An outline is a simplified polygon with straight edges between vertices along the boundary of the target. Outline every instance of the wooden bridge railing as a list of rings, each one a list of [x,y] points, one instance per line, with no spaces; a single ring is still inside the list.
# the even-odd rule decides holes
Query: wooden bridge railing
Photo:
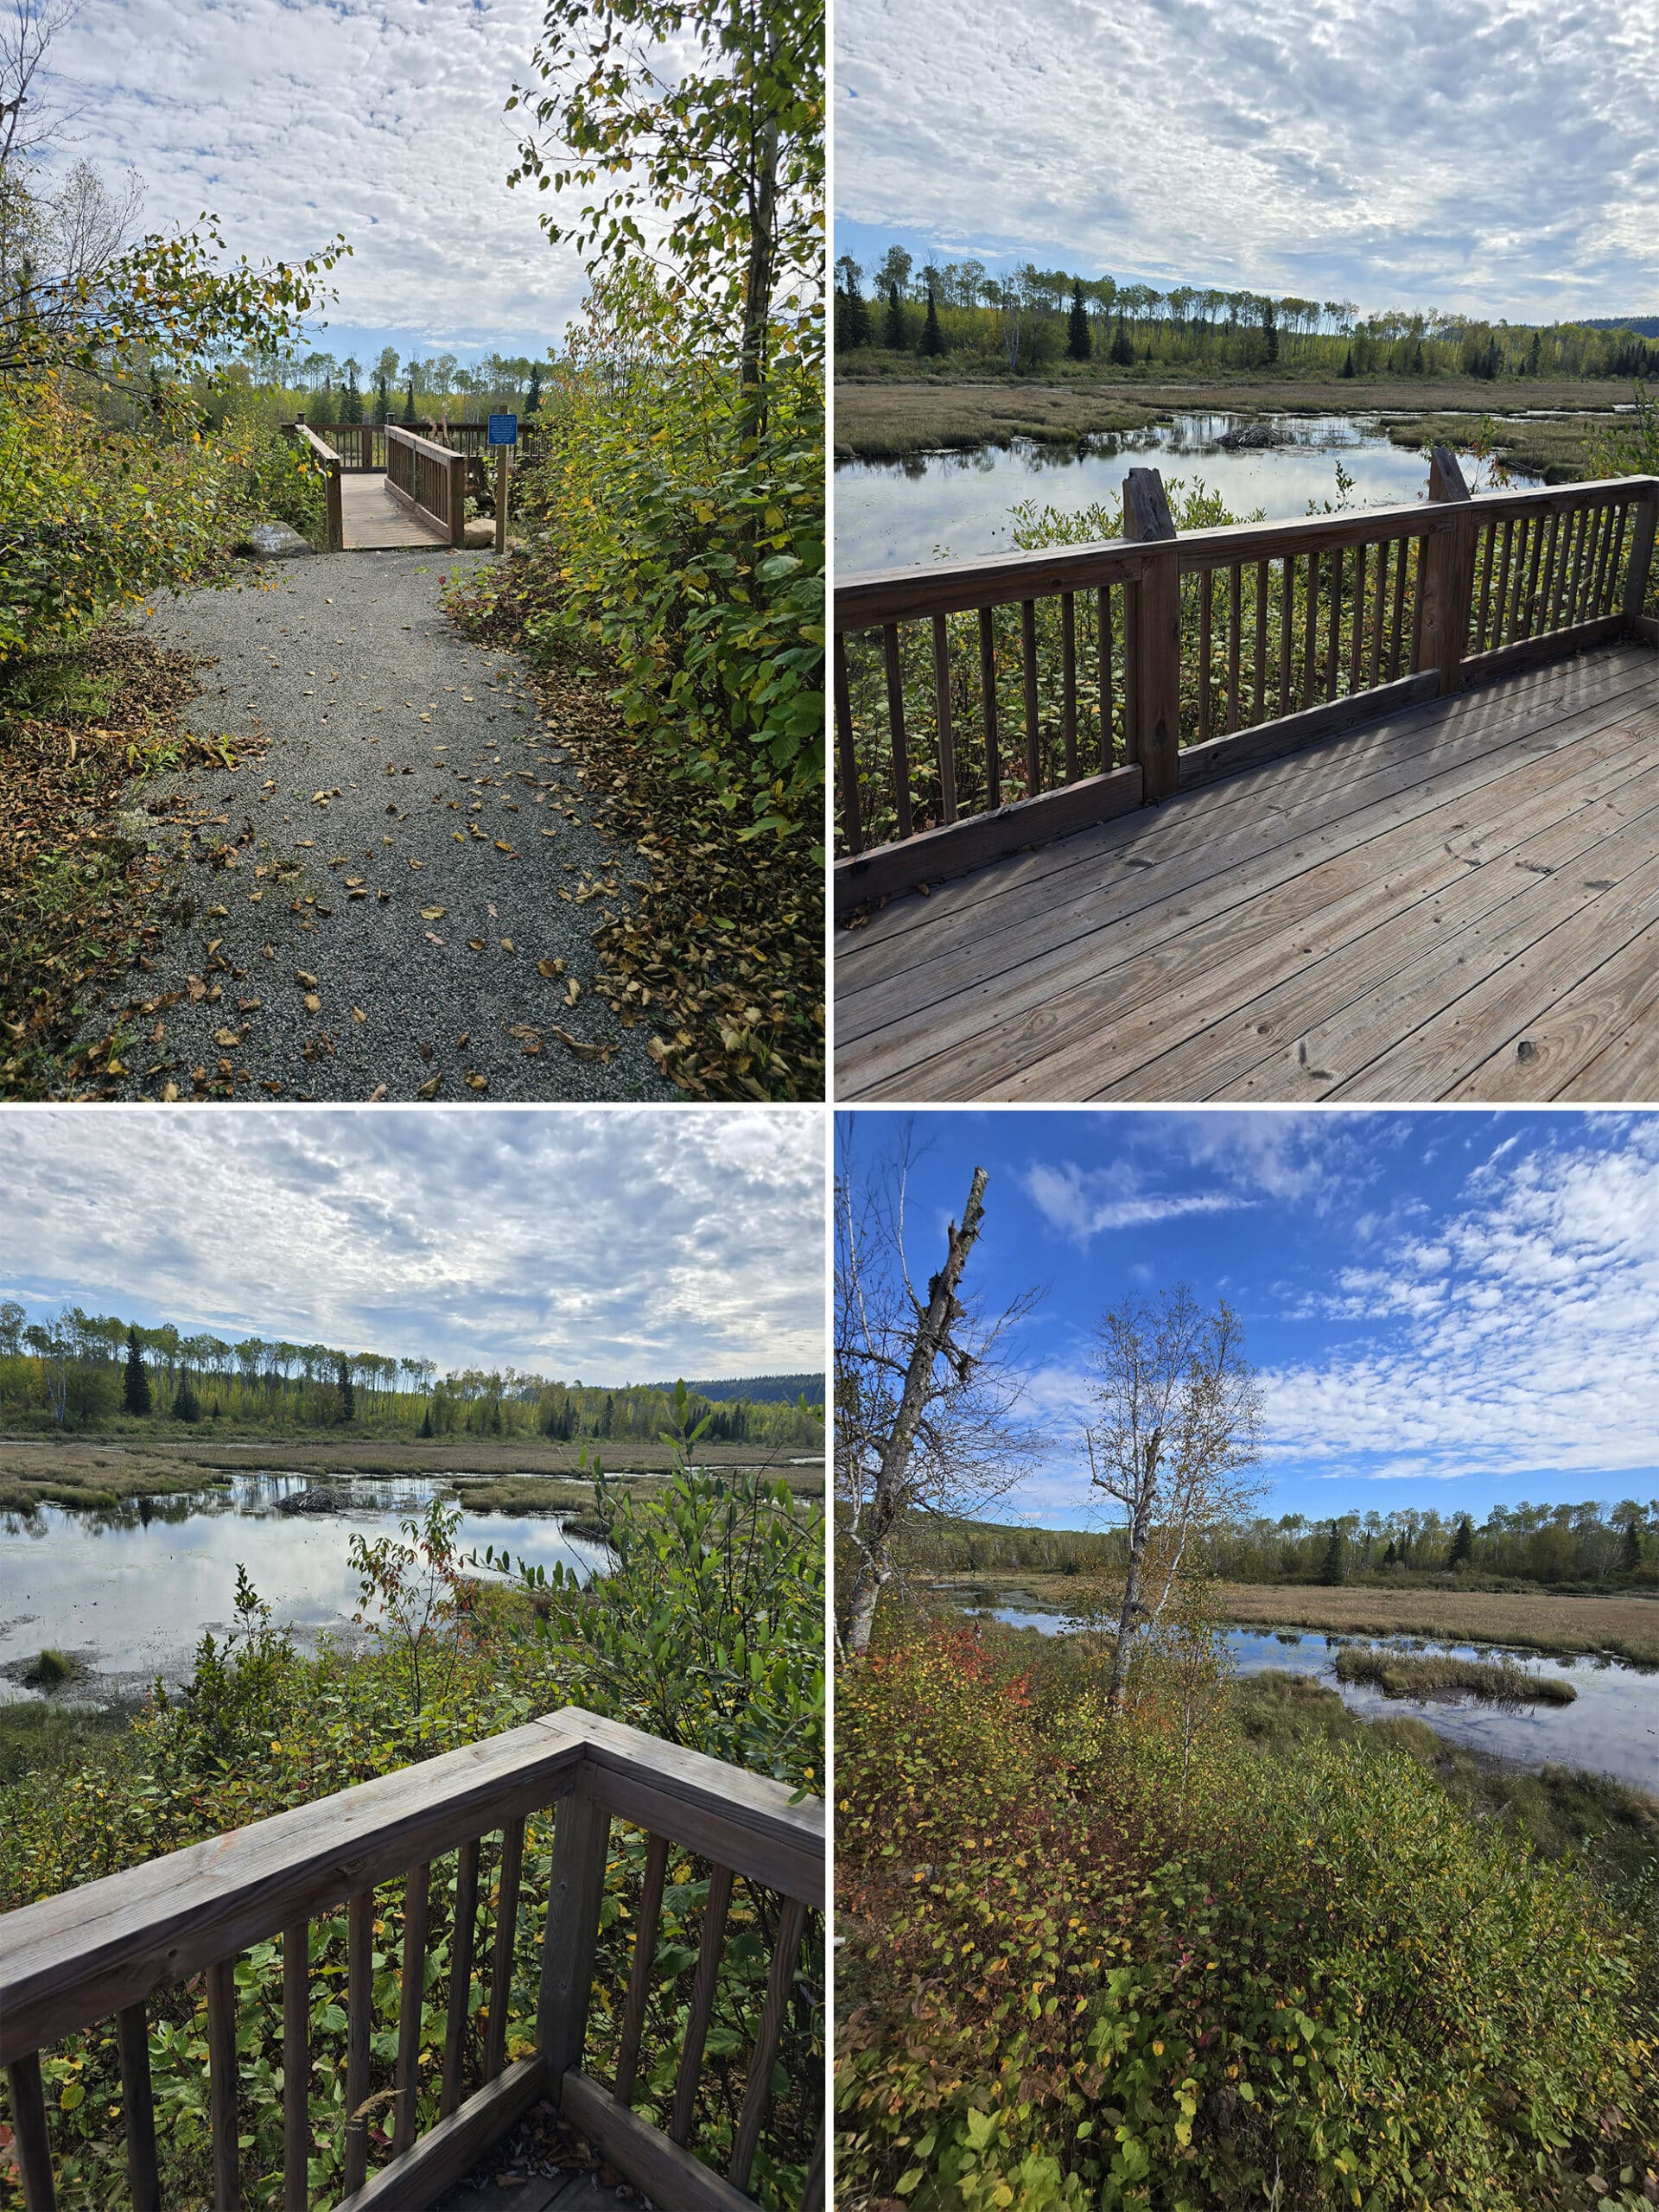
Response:
[[[393,424],[385,427],[386,483],[392,494],[424,520],[438,526],[452,546],[464,543],[467,467],[465,454]]]
[[[14,2147],[28,2212],[56,2212],[52,2132],[40,2060],[42,2048],[116,2015],[130,2202],[137,2212],[162,2212],[146,2002],[158,1989],[206,1976],[213,2212],[236,2212],[240,2202],[238,1955],[281,1935],[285,2212],[308,2212],[313,2124],[343,2131],[342,2212],[422,2212],[544,2095],[632,2182],[673,2212],[753,2212],[746,2187],[767,2119],[772,2079],[810,1919],[825,1904],[825,1827],[821,1801],[793,1804],[783,1786],[574,1708],[54,1897],[0,1917],[0,2054],[9,2070]],[[734,1883],[741,1879],[776,1929],[725,2174],[700,2160],[691,2138]],[[711,1868],[666,2128],[632,2109],[670,1859],[694,1854]],[[613,1818],[648,1835],[613,2076],[608,2083],[583,2068]],[[312,2095],[310,1923],[343,1902],[348,1916],[345,2098],[315,2109]],[[421,2133],[417,2108],[429,1897],[446,1894],[449,1877],[435,1861],[457,1853],[448,2024],[437,2121]],[[533,2054],[506,2061],[515,1962],[522,1967],[526,1820],[555,1808],[537,2006],[516,2038],[533,2037]],[[375,2056],[395,2024],[375,1990],[376,1891],[389,1881],[402,1885],[403,1934],[393,2061]],[[500,1832],[485,2031],[474,2035],[473,1987],[481,1840]],[[370,2177],[370,2115],[390,2107],[389,2159]],[[814,2212],[824,2197],[821,2136],[800,2204]]]
[[[376,473],[387,468],[387,428],[395,427],[470,457],[487,458],[489,450],[487,422],[466,422],[446,424],[434,417],[410,424],[385,425],[372,423],[330,424],[313,435],[336,452],[345,473]],[[539,423],[520,419],[518,426],[518,449],[520,459],[532,458],[539,440],[545,435]],[[297,423],[283,426],[290,435],[296,428],[306,427],[302,417]]]
[[[853,578],[835,590],[838,911],[1053,837],[1384,712],[1625,634],[1659,635],[1643,608],[1652,575],[1659,479],[1642,476],[1471,498],[1452,454],[1435,448],[1427,503],[1177,534],[1157,470],[1132,469],[1125,484],[1123,539]]]
[[[340,486],[341,456],[303,423],[284,426],[285,435],[300,443],[323,474],[326,505],[326,551],[335,552],[343,550],[343,525]]]

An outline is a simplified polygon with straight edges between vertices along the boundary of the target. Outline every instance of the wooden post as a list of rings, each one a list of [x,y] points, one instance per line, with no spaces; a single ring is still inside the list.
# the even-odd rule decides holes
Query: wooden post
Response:
[[[1123,527],[1126,540],[1168,546],[1150,560],[1140,581],[1129,588],[1136,606],[1135,714],[1128,742],[1129,757],[1142,766],[1143,796],[1149,803],[1173,794],[1179,783],[1181,630],[1179,560],[1174,546],[1176,531],[1160,474],[1154,467],[1130,469],[1124,485]]]
[[[564,2074],[581,2068],[610,1834],[610,1812],[587,1796],[572,1795],[559,1799],[556,1814],[549,1904],[537,2018],[537,2048],[546,2069],[546,2093],[557,2103]]]
[[[1634,529],[1626,575],[1622,611],[1627,625],[1634,625],[1643,615],[1655,552],[1656,520],[1659,518],[1659,489],[1655,490],[1635,509]]]
[[[1442,444],[1432,448],[1428,499],[1434,505],[1452,505],[1460,510],[1452,528],[1433,532],[1427,537],[1421,579],[1422,604],[1416,669],[1438,671],[1440,692],[1444,695],[1460,689],[1472,590],[1475,537],[1469,490],[1455,455]]]
[[[340,461],[334,457],[325,464],[325,485],[327,549],[331,553],[344,550],[342,500],[340,480]]]
[[[457,452],[450,455],[448,461],[448,504],[451,546],[464,545],[467,481],[467,461],[464,454]]]
[[[495,486],[495,518],[494,548],[497,555],[504,555],[506,548],[507,519],[508,509],[509,449],[504,446],[497,449]]]

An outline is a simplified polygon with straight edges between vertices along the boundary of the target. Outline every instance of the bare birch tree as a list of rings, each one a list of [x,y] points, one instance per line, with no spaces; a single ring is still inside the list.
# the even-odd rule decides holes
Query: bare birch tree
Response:
[[[973,1169],[960,1222],[947,1225],[942,1265],[918,1289],[906,1249],[906,1198],[913,1158],[907,1128],[891,1154],[863,1175],[852,1157],[851,1124],[847,1124],[836,1192],[836,1269],[835,1372],[836,1484],[855,1558],[846,1643],[855,1657],[868,1648],[878,1601],[893,1576],[904,1520],[913,1510],[955,1514],[972,1511],[1016,1485],[1044,1441],[1018,1414],[1026,1380],[1006,1357],[1005,1338],[1042,1293],[1022,1290],[991,1317],[961,1287],[983,1223],[987,1171]]]
[[[1192,1538],[1208,1527],[1236,1518],[1262,1491],[1248,1472],[1256,1459],[1261,1408],[1255,1370],[1244,1356],[1242,1324],[1224,1300],[1211,1312],[1202,1311],[1187,1286],[1180,1285],[1152,1300],[1128,1297],[1101,1320],[1090,1360],[1093,1416],[1084,1430],[1091,1482],[1122,1513],[1128,1541],[1128,1568],[1119,1605],[1110,1699],[1114,1710],[1122,1710],[1134,1636],[1159,1620],[1175,1590]]]

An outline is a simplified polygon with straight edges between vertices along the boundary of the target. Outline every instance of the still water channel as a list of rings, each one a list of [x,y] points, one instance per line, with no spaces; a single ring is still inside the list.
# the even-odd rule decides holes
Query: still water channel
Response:
[[[1012,550],[1010,509],[1024,499],[1071,512],[1119,499],[1128,467],[1153,465],[1191,486],[1199,479],[1241,517],[1261,508],[1268,520],[1299,517],[1313,503],[1338,503],[1337,464],[1354,480],[1348,504],[1362,507],[1408,503],[1425,494],[1428,465],[1421,453],[1390,444],[1381,417],[1339,416],[1264,417],[1276,442],[1260,448],[1229,449],[1221,441],[1255,420],[1225,413],[1201,413],[1131,432],[1096,435],[1071,447],[1019,439],[1009,447],[927,454],[894,461],[844,461],[835,470],[835,553],[840,575],[926,563],[938,557],[970,558]],[[1459,456],[1472,483],[1475,463],[1467,454]],[[1535,480],[1516,474],[1516,486]]]
[[[1334,1662],[1344,1641],[1313,1631],[1230,1629],[1224,1633],[1234,1663],[1243,1675],[1275,1669],[1313,1676],[1338,1692],[1349,1709],[1364,1719],[1406,1715],[1420,1718],[1450,1741],[1534,1768],[1553,1763],[1598,1771],[1650,1791],[1659,1791],[1659,1673],[1615,1662],[1411,1638],[1379,1640],[1380,1648],[1493,1660],[1506,1656],[1530,1674],[1557,1675],[1571,1682],[1577,1694],[1573,1703],[1507,1708],[1460,1700],[1390,1698],[1371,1685],[1338,1681]],[[1007,1605],[988,1609],[996,1619],[1014,1627],[1035,1627],[1046,1634],[1064,1633],[1070,1623],[1054,1612]]]
[[[303,1475],[262,1474],[233,1477],[226,1490],[91,1512],[41,1507],[35,1514],[0,1516],[0,1667],[34,1657],[46,1644],[82,1659],[92,1672],[78,1694],[97,1697],[142,1690],[159,1673],[171,1683],[188,1678],[194,1648],[205,1629],[221,1635],[231,1624],[237,1565],[242,1563],[279,1624],[293,1624],[305,1643],[323,1630],[346,1630],[358,1598],[358,1581],[346,1556],[349,1536],[393,1535],[447,1486],[430,1479],[328,1484],[344,1510],[316,1516],[284,1515],[278,1503],[308,1487]],[[585,1574],[604,1570],[605,1547],[566,1535],[549,1516],[467,1511],[457,1536],[462,1553],[492,1545],[550,1569],[556,1561]],[[15,1681],[0,1675],[0,1698],[27,1694]]]

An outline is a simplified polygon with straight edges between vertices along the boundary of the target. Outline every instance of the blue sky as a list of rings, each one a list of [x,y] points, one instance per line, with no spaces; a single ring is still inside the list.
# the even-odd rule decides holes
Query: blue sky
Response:
[[[1363,311],[1428,306],[1513,320],[1659,311],[1659,9],[1603,0],[1278,0],[1270,9],[1204,0],[837,0],[834,35],[836,249],[868,264],[890,240],[995,268],[1027,260],[1166,287],[1182,282],[1356,301]]]
[[[517,157],[517,117],[503,111],[514,81],[525,79],[543,11],[531,0],[94,0],[58,38],[49,57],[58,96],[86,110],[60,158],[87,158],[112,182],[133,175],[143,183],[141,227],[190,226],[204,208],[219,214],[232,251],[257,259],[302,257],[344,231],[355,253],[334,272],[340,305],[313,342],[340,358],[389,341],[405,357],[452,351],[464,361],[484,351],[542,355],[581,307],[586,280],[573,249],[550,246],[537,223],[546,197],[505,181]]]
[[[0,1119],[0,1297],[18,1298],[42,1318],[65,1301],[143,1321],[313,1341],[399,1356],[429,1355],[444,1366],[505,1364],[596,1384],[821,1370],[823,1363],[824,1179],[823,1116],[810,1109],[230,1109],[219,1115],[158,1116],[153,1109],[15,1109]]]
[[[1266,1512],[1320,1516],[1415,1507],[1483,1514],[1494,1502],[1649,1499],[1659,1484],[1659,1116],[1466,1112],[1185,1112],[918,1114],[909,1234],[913,1266],[931,1265],[977,1164],[989,1171],[985,1230],[973,1255],[969,1283],[994,1307],[1033,1282],[1049,1288],[1015,1339],[1029,1396],[1052,1438],[1046,1471],[1006,1503],[1008,1517],[1084,1527],[1091,1520],[1077,1432],[1086,1408],[1087,1351],[1100,1314],[1120,1298],[1185,1280],[1206,1304],[1223,1295],[1238,1310],[1264,1387]],[[893,1117],[864,1114],[852,1124],[855,1155],[878,1154]]]

